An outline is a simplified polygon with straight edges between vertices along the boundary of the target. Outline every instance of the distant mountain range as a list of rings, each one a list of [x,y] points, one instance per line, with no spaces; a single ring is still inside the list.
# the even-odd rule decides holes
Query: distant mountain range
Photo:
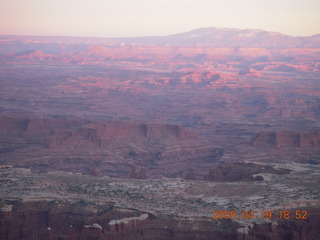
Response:
[[[128,38],[104,38],[82,37],[70,37],[34,36],[16,36],[0,35],[0,54],[36,49],[45,50],[54,53],[63,51],[62,43],[69,46],[73,44],[72,51],[82,51],[89,45],[152,45],[191,46],[198,45],[212,47],[242,47],[265,48],[320,48],[320,34],[304,37],[295,37],[279,33],[260,30],[244,29],[245,30],[238,29],[218,28],[210,27],[208,28],[200,28],[187,32],[165,36],[132,37]]]
[[[313,48],[316,47],[320,47],[320,34],[312,36],[306,37],[295,37],[279,33],[260,30],[245,29],[245,30],[238,29],[234,29],[218,28],[210,27],[212,28],[202,28],[193,30],[189,32],[182,33],[165,37],[167,41],[174,45],[176,44],[189,45],[197,44],[214,47],[249,47],[272,48],[282,48],[293,47],[302,48],[309,47]]]
[[[151,45],[149,44],[158,45],[167,45],[165,44],[176,46],[190,46],[199,45],[213,47],[248,47],[271,48],[286,48],[290,47],[297,48],[316,48],[320,47],[320,34],[306,37],[295,37],[279,33],[260,30],[245,29],[245,30],[238,29],[218,28],[211,27],[209,28],[200,28],[187,32],[165,36],[126,38],[107,39],[112,43],[122,42],[126,44]]]

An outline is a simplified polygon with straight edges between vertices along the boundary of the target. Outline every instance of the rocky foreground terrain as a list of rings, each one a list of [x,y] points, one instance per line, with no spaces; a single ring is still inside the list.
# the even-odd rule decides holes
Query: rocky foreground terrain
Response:
[[[165,37],[125,39],[103,39],[60,37],[32,37],[0,36],[0,51],[0,239],[52,239],[56,240],[91,239],[220,239],[233,240],[270,239],[319,240],[320,178],[320,59],[319,36],[297,38],[258,30],[233,30],[209,28]]]
[[[261,174],[263,181],[219,182],[173,179],[155,179],[147,181],[143,180],[121,179],[55,172],[36,174],[27,169],[2,166],[0,170],[1,191],[0,234],[0,239],[186,239],[318,239],[320,223],[319,199],[320,189],[320,166],[292,163],[290,164],[271,164],[276,169],[287,169],[291,173],[283,174],[275,174],[267,173]],[[233,219],[227,219],[221,215],[216,219],[212,219],[215,215],[212,211],[235,211],[238,215]],[[265,215],[261,212],[271,211],[272,215]],[[271,166],[263,163],[264,169]],[[286,211],[290,211],[287,216],[282,213]],[[246,212],[252,212],[250,216]]]

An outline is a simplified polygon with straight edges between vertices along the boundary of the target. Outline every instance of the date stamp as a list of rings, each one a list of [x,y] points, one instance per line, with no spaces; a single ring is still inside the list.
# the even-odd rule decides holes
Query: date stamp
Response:
[[[269,219],[273,218],[288,219],[307,219],[308,212],[304,210],[302,211],[297,210],[295,211],[282,210],[276,211],[270,211],[272,210],[256,212],[251,210],[247,211],[232,211],[224,210],[222,211],[212,211],[212,219],[245,219],[262,218]]]

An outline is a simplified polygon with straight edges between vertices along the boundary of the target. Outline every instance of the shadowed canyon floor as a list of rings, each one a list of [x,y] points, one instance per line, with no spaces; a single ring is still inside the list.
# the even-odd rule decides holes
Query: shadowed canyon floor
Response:
[[[0,239],[50,239],[57,240],[90,239],[218,239],[237,240],[270,239],[319,240],[320,178],[320,59],[317,37],[290,39],[292,48],[274,47],[263,48],[261,45],[275,43],[272,37],[251,47],[247,45],[238,47],[207,45],[185,46],[119,43],[96,38],[95,44],[85,44],[81,39],[43,38],[38,39],[1,36],[0,44],[13,51],[0,51],[0,182]],[[234,211],[239,214],[236,219],[213,218],[213,211]],[[255,217],[242,218],[243,211],[254,211]],[[272,211],[272,218],[261,217],[261,211]],[[287,219],[279,215],[288,210],[291,216]],[[300,216],[307,211],[307,219],[295,219]],[[266,33],[256,32],[257,36]]]

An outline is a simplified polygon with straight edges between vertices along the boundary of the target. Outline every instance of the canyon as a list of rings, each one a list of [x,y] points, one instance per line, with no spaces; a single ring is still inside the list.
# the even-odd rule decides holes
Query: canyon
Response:
[[[237,240],[270,239],[319,240],[320,122],[320,51],[319,36],[294,37],[257,30],[244,30],[207,28],[163,37],[119,38],[43,37],[21,36],[0,36],[0,239],[52,239],[57,240],[90,239],[224,239]],[[212,219],[212,211],[235,211],[239,214],[237,219]],[[255,218],[239,218],[243,211],[254,212]],[[271,210],[275,214],[269,219],[256,214]],[[297,219],[297,212],[308,211],[308,219]],[[285,219],[277,213],[290,210],[290,218]]]
[[[246,182],[240,182],[185,180],[174,178],[150,179],[147,184],[145,179],[128,179],[100,177],[62,172],[34,173],[29,169],[1,166],[0,173],[2,187],[0,191],[1,196],[7,196],[0,203],[0,239],[127,239],[236,239],[317,239],[319,235],[318,229],[320,225],[318,198],[320,191],[317,181],[320,171],[319,166],[314,167],[301,164],[273,164],[274,168],[281,170],[284,166],[290,170],[291,174],[264,173],[264,181]],[[212,219],[213,215],[212,211],[222,211],[229,208],[237,212],[237,218],[231,220],[224,218]],[[272,218],[263,217],[260,211],[272,211]],[[290,210],[290,217],[285,218],[278,213]],[[255,218],[248,217],[242,213],[250,211],[254,212]],[[298,217],[297,212],[305,212],[304,219]]]

